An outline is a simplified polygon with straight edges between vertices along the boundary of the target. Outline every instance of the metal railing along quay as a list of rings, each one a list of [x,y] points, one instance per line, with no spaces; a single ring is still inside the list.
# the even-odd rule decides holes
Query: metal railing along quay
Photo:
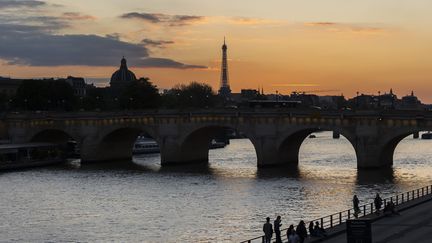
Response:
[[[383,199],[383,207],[389,202],[393,202],[395,206],[397,206],[432,194],[432,185],[406,192],[402,193]],[[305,221],[306,226],[311,222],[319,222],[321,226],[325,229],[329,229],[336,226],[340,225],[344,223],[349,219],[354,219],[354,208],[346,210],[307,222]],[[376,213],[375,206],[373,202],[366,204],[360,206],[361,211],[358,215],[358,217],[364,217]],[[247,240],[239,242],[241,243],[264,242],[264,235]],[[284,235],[288,228],[283,228],[285,229],[281,229],[281,235]],[[272,240],[276,238],[273,236]]]

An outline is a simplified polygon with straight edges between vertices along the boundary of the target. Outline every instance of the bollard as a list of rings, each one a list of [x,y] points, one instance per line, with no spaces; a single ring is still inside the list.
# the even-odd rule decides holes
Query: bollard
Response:
[[[340,212],[339,215],[339,224],[342,224],[342,212]]]
[[[363,216],[366,216],[366,205],[363,205]]]
[[[333,227],[333,215],[330,215],[330,227]]]
[[[399,205],[399,198],[397,194],[396,197],[396,205]]]

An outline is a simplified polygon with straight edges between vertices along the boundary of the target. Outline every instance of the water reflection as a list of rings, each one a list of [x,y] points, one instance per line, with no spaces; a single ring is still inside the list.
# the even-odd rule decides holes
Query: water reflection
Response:
[[[208,175],[212,175],[216,174],[214,169],[211,167],[209,163],[199,163],[197,164],[191,164],[179,165],[161,166],[159,170],[159,172],[164,173],[179,173],[187,174]]]
[[[279,178],[284,178],[301,179],[301,172],[298,166],[284,166],[286,167],[282,167],[258,168],[256,172],[256,178],[260,179]]]
[[[395,172],[393,168],[381,168],[383,169],[369,170],[357,170],[357,174],[356,183],[357,185],[380,184],[391,184],[395,183]]]
[[[194,242],[237,242],[262,233],[262,220],[269,216],[273,218],[278,214],[282,216],[284,224],[296,223],[301,219],[310,220],[349,208],[353,194],[357,194],[363,204],[371,201],[376,191],[384,197],[428,184],[432,181],[430,143],[410,140],[404,141],[398,152],[394,169],[374,171],[357,171],[355,155],[348,141],[331,139],[331,133],[319,133],[317,138],[309,139],[302,145],[299,166],[283,168],[257,168],[256,153],[249,140],[233,140],[227,148],[209,151],[209,164],[160,167],[160,155],[146,155],[133,157],[133,161],[121,161],[112,163],[82,164],[77,161],[55,166],[0,174],[0,189],[0,234],[4,242],[54,242],[59,241],[82,242],[191,242],[191,237],[195,237]]]

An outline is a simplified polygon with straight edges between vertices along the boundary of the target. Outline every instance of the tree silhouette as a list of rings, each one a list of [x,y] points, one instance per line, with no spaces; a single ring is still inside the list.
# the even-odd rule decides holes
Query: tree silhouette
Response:
[[[136,81],[132,82],[125,90],[121,95],[119,100],[121,108],[126,109],[138,109],[153,108],[157,108],[160,104],[160,96],[157,87],[150,82],[148,78],[141,78]]]

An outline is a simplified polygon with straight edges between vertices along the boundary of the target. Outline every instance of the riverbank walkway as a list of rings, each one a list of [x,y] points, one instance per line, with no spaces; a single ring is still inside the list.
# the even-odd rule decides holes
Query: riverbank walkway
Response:
[[[374,203],[366,204],[361,206],[362,211],[358,219],[368,219],[372,221],[372,242],[377,243],[395,243],[404,242],[428,243],[432,242],[432,186],[427,186],[422,188],[403,193],[384,199],[384,205],[391,200],[396,205],[396,209],[401,215],[385,215],[381,212],[378,216],[374,209]],[[346,226],[346,219],[353,219],[353,209],[340,212],[318,219],[312,221],[321,223],[324,227],[328,236],[324,238],[307,237],[305,243],[327,242],[336,243],[347,243]],[[245,243],[262,242],[263,236],[241,242]],[[286,242],[286,230],[282,230],[283,242]]]
[[[365,217],[373,221],[371,225],[372,231],[372,242],[377,243],[403,243],[407,242],[418,243],[428,243],[432,242],[432,195],[428,195],[414,200],[405,204],[399,205],[398,210],[401,215],[393,215],[387,216],[383,215],[377,216],[370,215]],[[320,242],[343,243],[347,243],[346,224],[341,225],[343,232],[334,232],[333,237],[330,236],[325,239],[316,240],[312,238],[306,242]]]

